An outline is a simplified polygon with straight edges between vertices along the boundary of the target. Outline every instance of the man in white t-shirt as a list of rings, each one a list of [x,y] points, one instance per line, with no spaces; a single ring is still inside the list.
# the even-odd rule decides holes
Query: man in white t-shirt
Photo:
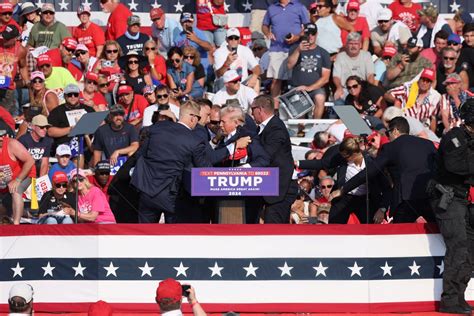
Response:
[[[218,78],[223,76],[226,71],[231,70],[236,70],[241,77],[242,82],[246,81],[247,86],[255,89],[258,85],[258,80],[261,70],[258,62],[250,48],[240,45],[240,31],[236,28],[231,28],[227,30],[226,38],[226,42],[217,49],[214,53],[215,62],[214,67],[216,75]],[[252,73],[249,78],[248,70],[252,70]]]
[[[224,87],[216,93],[212,100],[213,104],[224,105],[227,100],[234,99],[238,100],[244,112],[248,112],[248,109],[252,103],[257,94],[254,90],[242,84],[241,83],[241,77],[239,73],[235,70],[228,70],[223,74]]]

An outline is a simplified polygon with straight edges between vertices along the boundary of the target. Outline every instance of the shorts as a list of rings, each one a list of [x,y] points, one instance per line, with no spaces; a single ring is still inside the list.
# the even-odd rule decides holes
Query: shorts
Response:
[[[288,80],[290,77],[290,72],[287,66],[288,56],[288,52],[269,52],[269,64],[267,72],[267,77],[269,78],[283,80]]]
[[[311,98],[313,101],[316,95],[321,95],[325,96],[326,94],[325,90],[323,88],[319,88],[317,89],[316,89],[312,91],[308,92],[308,94]]]

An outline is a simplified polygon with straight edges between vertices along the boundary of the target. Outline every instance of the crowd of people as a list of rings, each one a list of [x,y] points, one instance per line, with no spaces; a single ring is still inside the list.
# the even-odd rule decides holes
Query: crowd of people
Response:
[[[1,59],[0,116],[2,149],[0,186],[2,211],[12,223],[19,224],[23,217],[34,217],[35,222],[49,224],[139,222],[216,223],[216,198],[193,198],[183,186],[183,171],[195,167],[277,167],[281,170],[278,197],[246,198],[246,223],[370,223],[434,221],[433,211],[426,201],[425,187],[435,168],[428,160],[435,157],[440,138],[449,131],[463,124],[461,107],[473,97],[474,25],[471,14],[460,9],[451,20],[443,18],[433,4],[422,6],[409,0],[396,0],[384,9],[377,0],[351,0],[341,5],[337,0],[302,1],[294,0],[262,1],[254,1],[250,27],[230,27],[222,0],[197,1],[196,14],[184,11],[176,21],[160,8],[153,8],[149,14],[152,25],[146,25],[119,0],[100,0],[101,9],[110,14],[105,28],[92,22],[94,12],[85,4],[77,8],[78,27],[69,28],[55,18],[55,6],[47,2],[38,8],[34,3],[11,0],[0,4]],[[325,104],[353,106],[374,132],[365,139],[351,134],[341,120],[315,134],[304,161],[294,162],[288,129],[280,118],[286,116],[278,97],[292,89],[306,92],[315,104],[307,118],[335,118],[335,112]],[[78,137],[69,135],[83,114],[109,110],[108,116],[94,134]],[[24,210],[25,197],[41,176],[49,179],[50,191],[42,194],[37,206]],[[378,167],[368,171],[368,182],[361,171],[372,162]]]

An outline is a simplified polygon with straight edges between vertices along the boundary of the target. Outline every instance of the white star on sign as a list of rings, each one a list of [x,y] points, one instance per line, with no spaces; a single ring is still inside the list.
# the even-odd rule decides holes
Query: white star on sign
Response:
[[[82,275],[80,276],[84,277],[84,274],[83,273],[86,268],[87,267],[82,267],[81,263],[80,261],[76,267],[72,267],[72,268],[75,272],[74,278],[75,277],[79,275]]]
[[[439,270],[439,275],[442,275],[444,271],[444,260],[442,260],[440,265],[437,265],[437,266]]]
[[[250,266],[244,267],[243,266],[244,271],[245,269],[247,273],[246,272],[246,277],[250,276],[248,275],[254,275],[252,276],[256,277],[256,270],[260,268],[258,267],[254,267],[251,261],[249,265]]]
[[[153,4],[150,5],[154,8],[160,8],[161,6],[161,4],[159,4],[158,5],[157,0],[155,0]]]
[[[229,12],[229,7],[231,6],[224,1],[224,6],[225,12]]]
[[[16,267],[10,269],[14,272],[13,278],[15,278],[18,274],[18,276],[22,277],[22,272],[25,268],[20,266],[19,263],[18,261]]]
[[[92,2],[91,4],[88,0],[85,0],[85,1],[81,3],[85,6],[87,6],[91,7],[92,6]]]
[[[186,270],[190,268],[189,267],[185,267],[181,261],[179,267],[174,267],[174,268],[177,272],[176,277],[180,276],[178,275],[182,275],[186,277],[187,277],[187,275]]]
[[[454,3],[450,4],[451,10],[451,12],[457,12],[461,6],[460,5],[456,3],[456,0],[453,0],[453,2]]]
[[[323,266],[321,261],[320,261],[318,266],[312,268],[316,270],[316,277],[320,275],[322,275],[326,277],[325,269],[326,270],[329,268],[324,266]]]
[[[176,5],[174,5],[175,9],[175,12],[183,12],[183,7],[185,6],[181,4],[179,0],[178,1]]]
[[[44,274],[43,277],[47,276],[45,275],[51,275],[49,276],[53,277],[53,269],[54,271],[55,267],[51,266],[49,261],[48,260],[47,266],[41,268],[44,270]]]
[[[416,274],[420,276],[419,270],[421,266],[418,266],[416,263],[416,261],[413,261],[413,265],[409,267],[411,271],[411,275],[412,277],[415,273]]]
[[[37,7],[41,8],[43,4],[42,1],[43,0],[38,0],[36,3]]]
[[[219,275],[217,276],[222,277],[221,273],[221,270],[225,269],[223,267],[219,267],[216,261],[213,267],[208,267],[212,272],[211,278],[212,277],[215,275]]]
[[[385,265],[385,266],[380,267],[383,271],[383,276],[387,275],[387,274],[391,276],[392,276],[391,272],[391,268],[392,270],[393,266],[388,266],[388,262],[386,260]]]
[[[285,274],[291,277],[291,270],[294,268],[288,266],[286,261],[285,260],[284,266],[280,267],[278,267],[282,272],[281,271],[281,276],[282,278]]]
[[[137,11],[137,8],[138,4],[134,2],[136,1],[132,0],[131,0],[128,5],[131,11],[134,10],[132,11]]]
[[[142,272],[141,277],[145,276],[146,275],[150,275],[148,276],[152,277],[151,270],[155,269],[153,268],[155,267],[150,267],[146,261],[145,264],[143,267],[138,267]]]
[[[252,9],[252,3],[248,3],[250,2],[247,0],[245,4],[244,2],[242,5],[243,6],[245,11],[251,11]]]
[[[359,272],[363,269],[362,265],[361,267],[358,266],[356,261],[354,262],[354,266],[350,267],[346,267],[351,270],[351,277],[352,277],[357,274],[358,275],[361,277],[361,272]]]
[[[107,272],[106,277],[110,276],[108,275],[112,275],[116,277],[117,277],[116,270],[120,268],[119,267],[115,267],[111,261],[110,264],[108,267],[103,267]]]
[[[60,0],[62,1],[57,4],[60,6],[60,10],[68,10],[68,5],[70,4],[64,1],[66,0]]]

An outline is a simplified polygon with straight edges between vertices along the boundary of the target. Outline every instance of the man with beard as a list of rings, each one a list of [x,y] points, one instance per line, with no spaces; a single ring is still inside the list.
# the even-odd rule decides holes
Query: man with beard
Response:
[[[48,174],[49,166],[49,160],[51,149],[53,143],[52,139],[47,136],[47,130],[50,125],[47,118],[41,114],[34,117],[31,122],[32,127],[30,132],[25,134],[17,140],[24,145],[35,161],[36,171],[36,176],[40,177],[44,175]]]
[[[433,67],[432,63],[427,59],[419,55],[423,45],[422,41],[412,36],[408,41],[406,50],[404,50],[393,57],[390,63],[387,67],[386,77],[388,81],[388,88],[390,89],[401,85],[412,80],[424,69]]]
[[[65,37],[59,47],[60,48],[50,49],[44,54],[47,55],[51,58],[53,68],[54,67],[62,67],[67,69],[77,81],[81,80],[83,74],[80,69],[80,63],[76,60],[73,59],[75,50],[76,50],[78,43],[74,38],[70,37]]]
[[[116,165],[120,157],[127,157],[132,155],[137,150],[139,145],[138,140],[138,134],[134,126],[124,121],[125,110],[121,105],[117,104],[110,108],[109,123],[102,126],[96,131],[93,144],[94,152],[94,161],[97,162],[103,159],[103,158],[109,160],[112,166]]]
[[[103,160],[98,162],[95,166],[94,170],[94,174],[87,176],[89,182],[100,189],[106,196],[109,202],[109,198],[108,189],[110,184],[114,177],[110,175],[111,170],[111,166],[107,160]]]

